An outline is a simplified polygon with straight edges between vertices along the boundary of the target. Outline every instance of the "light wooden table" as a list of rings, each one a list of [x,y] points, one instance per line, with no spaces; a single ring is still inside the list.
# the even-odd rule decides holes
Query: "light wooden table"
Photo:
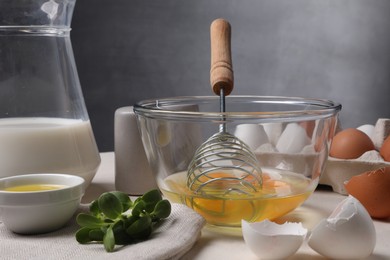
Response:
[[[215,259],[233,260],[238,259],[253,260],[258,259],[246,246],[241,235],[224,235],[213,232],[205,228],[199,240],[191,250],[185,255],[184,259],[200,259],[202,260]],[[322,219],[328,217],[339,202],[347,197],[330,191],[322,190],[317,190],[303,205],[281,219],[296,222],[302,222],[303,226],[310,230],[313,227]],[[98,197],[102,192],[115,190],[114,179],[115,174],[114,157],[114,152],[101,153],[102,161],[101,165],[96,175],[83,198],[83,202],[89,202]],[[375,220],[374,222],[377,234],[377,243],[374,252],[368,259],[383,260],[390,259],[390,220],[380,221]],[[295,255],[289,259],[295,260],[316,259],[325,259],[311,249],[305,242]]]

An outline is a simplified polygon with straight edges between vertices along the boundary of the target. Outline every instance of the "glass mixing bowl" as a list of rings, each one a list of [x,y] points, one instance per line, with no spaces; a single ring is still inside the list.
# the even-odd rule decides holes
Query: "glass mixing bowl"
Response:
[[[226,96],[226,113],[218,113],[220,105],[218,96],[192,96],[140,101],[134,107],[147,157],[159,187],[164,195],[172,202],[185,204],[203,216],[210,225],[226,227],[240,227],[242,219],[253,222],[280,217],[293,210],[304,202],[316,188],[327,159],[329,146],[336,128],[338,112],[342,109],[340,104],[327,100],[287,97],[247,96]],[[246,143],[256,156],[260,167],[261,187],[253,192],[242,192],[230,186],[231,182],[221,182],[212,187],[227,191],[223,194],[205,193],[192,189],[187,183],[189,166],[198,147],[219,130],[221,123],[225,126],[227,132],[234,135]],[[220,178],[226,176],[224,172],[211,173],[211,178]],[[201,176],[201,178],[210,178],[210,176]]]

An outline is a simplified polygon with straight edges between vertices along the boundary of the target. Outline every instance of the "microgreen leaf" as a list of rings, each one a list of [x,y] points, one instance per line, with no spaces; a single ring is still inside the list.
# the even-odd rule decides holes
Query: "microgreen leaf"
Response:
[[[125,245],[130,243],[133,242],[132,238],[127,234],[124,225],[124,221],[121,220],[117,222],[112,227],[115,239],[115,243],[118,245]]]
[[[90,233],[91,229],[86,227],[84,227],[80,229],[76,232],[76,240],[81,244],[85,244],[92,241],[89,236],[89,231]]]
[[[132,210],[132,215],[135,216],[140,216],[141,213],[145,210],[146,204],[143,200],[139,200],[138,202],[134,204],[134,206]]]
[[[129,216],[130,217],[124,219],[124,222],[123,227],[126,229],[137,220],[139,219],[139,215],[135,216],[136,215],[133,215]]]
[[[83,227],[87,227],[91,229],[95,228],[99,228],[102,226],[106,225],[106,223],[100,219],[94,216],[87,214],[83,213],[79,213],[76,218],[76,222],[81,226]]]
[[[90,230],[89,235],[90,240],[92,241],[96,241],[100,242],[104,240],[103,239],[105,234],[102,230],[103,229],[92,229],[94,230]]]
[[[90,212],[95,216],[98,216],[100,212],[99,205],[98,206],[98,202],[99,201],[96,200],[92,201],[92,202],[89,207]]]
[[[161,200],[162,198],[161,194],[158,190],[154,189],[154,190],[149,191],[142,196],[142,200],[146,202],[147,203],[153,202],[157,202]]]
[[[170,215],[171,211],[171,205],[168,200],[160,200],[156,205],[152,214],[154,216],[160,219],[162,219],[166,218]]]
[[[134,204],[135,204],[142,200],[142,197],[138,197],[134,202]]]
[[[109,226],[103,238],[103,241],[105,249],[108,252],[112,252],[114,249],[115,245],[115,241],[114,232],[113,234],[112,226]]]
[[[99,207],[103,214],[107,216],[108,218],[115,219],[121,215],[123,211],[123,207],[121,202],[120,201],[114,194],[107,192],[101,195],[98,200]]]
[[[131,225],[129,227],[126,231],[130,236],[136,239],[144,240],[150,236],[152,230],[151,227],[152,222],[150,217],[149,215],[145,215],[143,216],[137,220]]]
[[[146,193],[142,196],[142,201],[146,202],[145,203],[145,209],[148,213],[152,212],[155,206],[158,201],[162,200],[162,198],[161,194],[158,190],[154,189]]]
[[[99,242],[103,242],[106,252],[112,252],[116,245],[127,245],[138,241],[147,239],[151,235],[154,226],[153,223],[167,217],[171,211],[171,204],[166,200],[162,200],[161,193],[157,190],[153,190],[138,198],[133,203],[127,194],[117,191],[103,193],[98,199],[93,201],[89,208],[91,214],[80,213],[76,218],[77,223],[82,227],[76,233],[76,240],[83,244],[95,241]],[[131,213],[127,211],[131,208]]]
[[[122,192],[118,191],[114,191],[110,193],[114,195],[119,199],[119,200],[121,203],[123,208],[123,212],[127,211],[132,205],[133,204],[131,200],[128,195]]]

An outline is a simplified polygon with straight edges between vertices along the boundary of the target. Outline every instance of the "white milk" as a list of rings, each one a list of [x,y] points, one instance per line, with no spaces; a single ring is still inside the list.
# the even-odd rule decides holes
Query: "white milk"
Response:
[[[100,163],[100,158],[99,154],[89,121],[85,121],[72,119],[52,118],[7,118],[5,119],[0,119],[0,177],[4,177],[22,174],[43,172],[44,173],[67,173],[83,177],[86,181],[88,185],[95,174]]]

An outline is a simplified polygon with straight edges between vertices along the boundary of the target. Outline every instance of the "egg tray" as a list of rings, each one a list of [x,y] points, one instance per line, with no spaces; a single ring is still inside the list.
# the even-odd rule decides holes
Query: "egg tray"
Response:
[[[344,195],[348,195],[344,185],[349,179],[356,175],[358,175],[368,171],[373,171],[380,168],[386,167],[390,167],[390,162],[366,160],[356,159],[345,160],[329,157],[326,166],[325,170],[321,178],[319,183],[324,185],[328,185],[332,187],[333,191]]]
[[[387,162],[382,159],[377,151],[368,151],[360,157],[356,159],[340,159],[329,157],[323,174],[322,175],[319,183],[325,185],[332,186],[333,191],[344,195],[348,195],[344,185],[350,178],[368,171],[373,171],[385,167],[390,167],[390,162]],[[377,150],[379,149],[385,139],[389,136],[390,128],[390,119],[378,119],[372,138]]]

